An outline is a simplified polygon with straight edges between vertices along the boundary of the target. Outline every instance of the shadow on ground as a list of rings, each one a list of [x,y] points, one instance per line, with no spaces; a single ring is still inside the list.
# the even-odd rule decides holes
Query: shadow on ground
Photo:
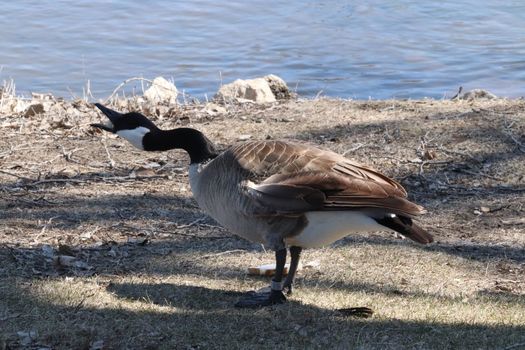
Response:
[[[52,346],[56,348],[86,348],[98,341],[103,341],[104,347],[111,348],[220,348],[239,349],[247,347],[298,348],[310,347],[373,348],[397,348],[402,344],[405,349],[435,348],[474,348],[482,345],[487,348],[501,348],[518,344],[525,341],[525,328],[501,325],[451,324],[429,321],[406,321],[381,318],[381,310],[375,310],[377,315],[365,320],[345,317],[337,311],[299,303],[291,300],[286,304],[259,310],[240,310],[232,307],[239,294],[203,287],[166,284],[112,284],[107,290],[121,299],[141,304],[132,310],[124,306],[108,308],[85,307],[82,303],[68,306],[54,304],[32,297],[30,290],[20,289],[15,300],[8,300],[11,306],[24,312],[16,317],[19,330],[32,325],[41,325],[35,329],[39,335],[31,342],[31,346]],[[10,348],[18,348],[20,341],[11,335],[14,330],[12,325],[6,326],[5,321],[0,321],[7,336],[7,343]],[[55,329],[47,329],[46,324],[55,325]],[[153,304],[163,306],[154,311]],[[15,283],[9,288],[17,288]]]

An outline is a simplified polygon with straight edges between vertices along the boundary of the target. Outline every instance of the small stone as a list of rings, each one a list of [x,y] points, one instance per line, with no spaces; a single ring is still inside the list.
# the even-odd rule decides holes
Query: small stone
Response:
[[[205,105],[204,111],[209,115],[214,116],[224,114],[228,113],[227,112],[226,108],[214,103],[209,103]]]
[[[73,125],[67,121],[63,119],[56,120],[54,119],[49,123],[50,127],[54,129],[69,129],[73,128]]]
[[[155,103],[167,102],[170,103],[175,103],[178,95],[178,91],[175,85],[162,77],[156,77],[153,81],[150,87],[145,91],[144,96],[148,101]]]
[[[245,135],[240,135],[237,139],[240,141],[245,141],[250,139],[251,137],[252,139],[252,135],[248,134],[243,134]]]
[[[80,111],[77,109],[72,107],[68,107],[66,110],[66,115],[76,117],[80,117],[81,115]]]
[[[55,99],[53,95],[50,93],[40,93],[32,92],[31,95],[33,100],[45,100],[50,101]]]
[[[91,239],[93,235],[93,231],[88,231],[81,233],[79,237],[83,240],[87,240]],[[69,255],[71,255],[66,253],[68,252],[63,252],[63,254]]]
[[[45,110],[44,105],[41,103],[36,103],[38,104],[33,104],[29,106],[26,110],[24,114],[24,117],[28,118],[39,114],[43,114]]]
[[[305,327],[301,327],[297,332],[300,336],[305,337],[309,336],[308,335],[308,333]]]
[[[156,169],[162,167],[160,166],[162,165],[157,162],[152,162],[145,164],[143,167],[146,169]]]
[[[459,98],[463,100],[487,99],[497,99],[497,96],[486,90],[480,89],[474,89],[472,90],[467,92],[461,95]]]
[[[13,113],[20,113],[26,110],[28,106],[30,103],[21,99],[15,99],[14,102],[9,108],[11,108]]]
[[[285,81],[281,78],[275,75],[271,74],[264,77],[264,78],[268,83],[272,92],[276,99],[280,100],[283,99],[289,99],[293,96],[292,95]]]
[[[436,158],[436,153],[432,150],[425,150],[424,155],[423,155],[426,160],[431,160]]]
[[[102,340],[98,340],[93,342],[90,344],[90,350],[100,350],[104,349],[104,341]]]
[[[481,208],[480,206],[480,211],[484,213],[488,213],[492,211],[491,210],[489,207],[482,206]]]
[[[158,106],[155,108],[155,112],[154,112],[156,116],[161,117],[168,116],[168,114],[170,110],[170,108],[166,106]]]
[[[32,331],[26,332],[20,331],[16,333],[18,334],[20,344],[24,346],[29,346],[32,342],[38,338],[38,334],[36,331]]]
[[[148,177],[155,176],[156,174],[156,173],[153,169],[141,168],[142,169],[137,169],[135,172],[135,177]]]
[[[53,247],[48,244],[45,244],[41,247],[43,255],[49,258],[51,258],[53,257],[55,253]]]
[[[257,79],[245,80],[238,79],[231,83],[223,85],[219,90],[215,96],[216,100],[229,102],[233,101],[240,102],[248,102],[250,101],[258,103],[266,103],[275,102],[276,99],[267,81],[263,78],[255,78]]]

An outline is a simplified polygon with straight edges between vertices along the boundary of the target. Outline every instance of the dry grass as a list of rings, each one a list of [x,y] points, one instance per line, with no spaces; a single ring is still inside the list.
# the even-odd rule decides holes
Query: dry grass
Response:
[[[361,102],[319,99],[263,106],[226,106],[224,110],[200,105],[143,108],[163,128],[188,124],[202,130],[224,147],[236,141],[239,135],[294,139],[319,144],[379,169],[403,182],[414,200],[426,206],[430,213],[419,221],[436,235],[437,242],[425,248],[384,233],[351,236],[327,248],[304,252],[304,261],[319,260],[320,268],[299,274],[296,291],[288,304],[254,311],[234,309],[233,304],[242,292],[267,285],[268,279],[246,276],[246,267],[273,261],[273,254],[229,234],[204,215],[192,200],[186,177],[187,158],[182,152],[140,153],[120,139],[90,130],[89,123],[103,118],[82,101],[53,105],[45,115],[0,115],[0,221],[0,348],[170,348],[247,348],[516,349],[525,348],[525,147],[525,102],[520,100],[460,101],[397,101]],[[367,305],[376,311],[371,319],[351,319],[336,312],[338,308]],[[134,101],[127,101],[119,107],[138,108]],[[75,261],[58,260],[58,256],[73,256]]]

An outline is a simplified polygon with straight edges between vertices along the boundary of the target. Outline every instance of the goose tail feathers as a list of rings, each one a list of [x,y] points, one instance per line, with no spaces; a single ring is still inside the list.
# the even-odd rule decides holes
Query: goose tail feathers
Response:
[[[411,218],[408,217],[390,214],[380,219],[376,219],[377,222],[382,225],[395,231],[416,242],[423,244],[427,244],[433,242],[433,237],[425,230],[419,226],[414,223]]]

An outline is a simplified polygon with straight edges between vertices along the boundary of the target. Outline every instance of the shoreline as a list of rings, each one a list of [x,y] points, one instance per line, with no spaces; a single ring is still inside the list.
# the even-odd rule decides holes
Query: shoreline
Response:
[[[405,102],[430,101],[438,102],[465,100],[471,101],[480,100],[493,100],[520,101],[525,97],[508,98],[504,97],[498,97],[486,90],[476,89],[464,92],[462,86],[452,98],[443,98],[439,99],[429,98],[412,99],[408,98],[394,99],[358,99],[324,96],[302,97],[291,91],[284,80],[277,76],[271,74],[263,77],[246,80],[238,79],[232,82],[221,86],[213,98],[204,100],[189,97],[183,92],[178,91],[176,85],[162,77],[158,77],[152,80],[136,77],[127,79],[118,85],[109,96],[104,99],[95,99],[87,87],[82,98],[69,98],[55,96],[51,93],[40,93],[32,92],[31,97],[17,96],[14,81],[4,81],[4,86],[0,88],[0,115],[14,114],[28,116],[46,113],[56,113],[56,105],[61,105],[62,109],[70,110],[80,105],[88,105],[98,102],[122,108],[134,108],[139,111],[148,111],[157,108],[162,109],[161,114],[166,114],[167,110],[181,106],[215,105],[219,106],[244,105],[258,105],[262,108],[268,104],[289,101],[313,101],[317,100],[336,101],[352,101],[356,103]],[[123,89],[130,83],[136,81],[147,84],[147,88],[142,87],[142,95],[125,96]],[[124,96],[118,96],[121,91]]]

